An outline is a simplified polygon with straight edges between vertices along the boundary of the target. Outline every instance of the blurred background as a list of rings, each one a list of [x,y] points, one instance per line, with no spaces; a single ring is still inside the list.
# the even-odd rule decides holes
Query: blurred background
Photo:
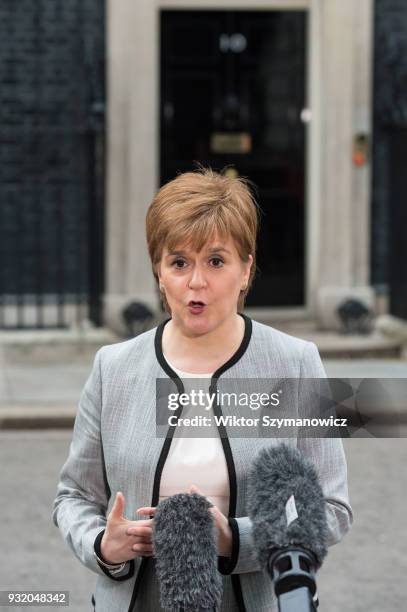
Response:
[[[193,169],[197,161],[233,176],[246,176],[256,185],[255,194],[262,211],[258,248],[258,273],[245,307],[249,317],[317,343],[329,376],[407,378],[407,2],[398,0],[119,0],[0,0],[0,425],[1,487],[12,506],[3,505],[2,534],[10,560],[0,559],[2,588],[47,587],[57,578],[55,588],[73,584],[74,610],[88,609],[89,573],[72,558],[49,519],[60,467],[66,456],[78,399],[97,348],[152,328],[164,317],[147,252],[144,223],[146,211],[157,189],[180,172]],[[329,611],[390,610],[401,605],[406,564],[400,539],[384,518],[407,502],[407,488],[399,483],[407,457],[404,440],[350,441],[347,445],[351,488],[359,521],[344,544],[334,549],[335,562],[325,570],[325,590],[333,599]],[[390,583],[381,570],[390,550],[396,550],[397,570]],[[15,547],[14,534],[24,524],[30,526],[24,542]],[[60,569],[47,557],[50,550],[62,560]],[[382,541],[372,534],[372,524],[381,524]]]

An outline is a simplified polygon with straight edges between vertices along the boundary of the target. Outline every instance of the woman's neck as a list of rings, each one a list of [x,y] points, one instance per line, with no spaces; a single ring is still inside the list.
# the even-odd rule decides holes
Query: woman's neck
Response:
[[[211,332],[200,336],[192,337],[185,335],[180,327],[176,325],[172,319],[164,326],[162,341],[163,352],[168,359],[176,368],[193,373],[213,372],[229,359],[238,349],[243,339],[245,328],[244,318],[237,314]]]

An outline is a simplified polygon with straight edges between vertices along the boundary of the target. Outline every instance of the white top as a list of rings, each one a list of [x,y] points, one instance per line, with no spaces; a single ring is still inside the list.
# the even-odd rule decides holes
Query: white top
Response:
[[[230,491],[229,486],[229,479],[226,461],[218,430],[215,424],[210,434],[217,437],[198,438],[194,437],[182,437],[182,429],[178,426],[173,438],[163,469],[161,477],[159,496],[160,501],[169,496],[182,492],[189,492],[189,488],[192,484],[196,485],[209,500],[220,509],[224,515],[228,517]],[[212,373],[203,374],[186,372],[178,369],[165,358],[167,362],[180,378],[208,378],[208,389]],[[204,412],[206,416],[213,416],[213,409]],[[185,407],[182,415],[185,416]],[[177,435],[178,431],[181,435]]]

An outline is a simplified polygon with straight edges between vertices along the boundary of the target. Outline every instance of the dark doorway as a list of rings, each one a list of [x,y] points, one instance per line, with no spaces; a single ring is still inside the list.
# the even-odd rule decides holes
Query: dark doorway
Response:
[[[390,301],[390,314],[407,320],[407,217],[407,184],[405,174],[405,161],[407,157],[407,124],[402,126],[395,126],[389,130],[390,154],[389,158],[390,162],[389,174],[390,180],[390,226],[389,259]]]
[[[0,247],[0,327],[11,328],[40,327],[65,327],[86,317],[99,326],[101,322],[101,297],[103,290],[104,141],[105,59],[104,39],[105,19],[104,0],[44,0],[37,2],[22,0],[18,2],[4,2],[0,8]]]
[[[193,169],[195,160],[219,170],[231,164],[241,176],[246,176],[258,186],[258,200],[263,213],[258,245],[258,275],[247,301],[247,306],[300,306],[304,304],[305,144],[305,129],[300,114],[305,105],[306,59],[306,12],[298,11],[161,11],[161,142],[160,175],[162,184],[173,178],[177,173]]]

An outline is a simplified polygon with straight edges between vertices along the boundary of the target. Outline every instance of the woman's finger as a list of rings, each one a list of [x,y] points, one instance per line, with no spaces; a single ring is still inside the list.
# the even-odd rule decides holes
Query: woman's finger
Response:
[[[122,492],[117,492],[116,494],[114,503],[108,516],[108,520],[115,521],[120,521],[123,519],[123,515],[125,506],[125,500],[124,496]]]
[[[138,508],[136,511],[137,513],[145,515],[150,515],[155,514],[156,510],[156,508],[154,507],[141,507],[143,508]]]
[[[152,533],[152,527],[147,525],[142,525],[144,526],[139,526],[128,527],[125,534],[129,535],[132,535],[147,536],[151,537]]]
[[[200,495],[204,497],[206,497],[205,495],[196,485],[192,484],[190,487],[189,492],[191,493],[195,493]]]
[[[152,545],[142,544],[138,543],[133,545],[132,548],[133,551],[138,553],[141,554],[152,553],[153,551]]]
[[[219,509],[216,506],[212,506],[208,508],[209,512],[216,518],[219,517],[220,514],[222,514]]]
[[[151,545],[152,542],[151,537],[132,536],[131,535],[133,543],[132,545],[139,543],[142,544],[146,544]]]

